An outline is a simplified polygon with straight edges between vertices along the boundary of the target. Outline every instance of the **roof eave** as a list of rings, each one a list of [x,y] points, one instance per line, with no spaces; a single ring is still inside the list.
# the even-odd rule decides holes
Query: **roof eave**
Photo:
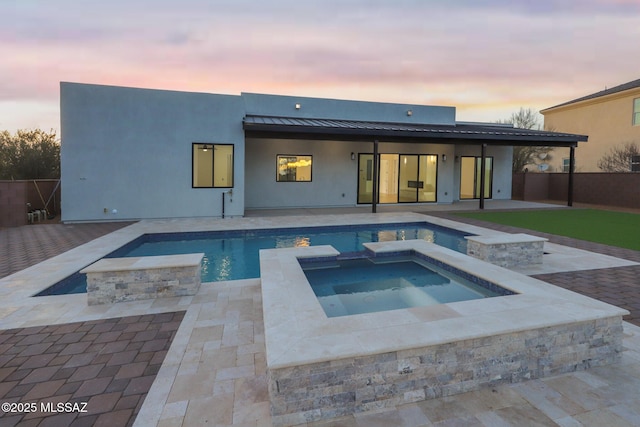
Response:
[[[270,124],[260,124],[243,122],[243,126],[246,136],[259,138],[310,139],[337,139],[351,141],[370,141],[377,140],[385,142],[428,142],[436,141],[440,143],[459,143],[464,142],[475,144],[536,146],[556,146],[560,147],[577,146],[577,143],[587,141],[588,137],[583,135],[549,136],[531,136],[483,134],[459,132],[455,133],[432,131],[411,131],[368,129],[357,129],[322,127],[312,127]]]

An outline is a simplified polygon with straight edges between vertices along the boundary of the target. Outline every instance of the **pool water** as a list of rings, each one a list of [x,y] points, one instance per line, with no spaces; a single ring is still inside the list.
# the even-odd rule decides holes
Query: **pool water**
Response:
[[[437,268],[417,259],[404,259],[380,263],[367,259],[353,259],[306,266],[303,263],[303,270],[327,317],[333,317],[425,306],[484,298],[502,295],[449,272]]]
[[[138,238],[106,256],[107,258],[167,255],[194,253],[205,253],[202,263],[202,282],[208,282],[254,278],[260,277],[259,262],[259,249],[266,249],[316,245],[331,245],[342,253],[360,252],[364,250],[363,243],[384,241],[420,239],[432,242],[466,254],[466,233],[424,222],[415,223],[278,229],[177,233],[147,234]],[[86,278],[84,274],[76,273],[41,292],[37,296],[86,292]]]

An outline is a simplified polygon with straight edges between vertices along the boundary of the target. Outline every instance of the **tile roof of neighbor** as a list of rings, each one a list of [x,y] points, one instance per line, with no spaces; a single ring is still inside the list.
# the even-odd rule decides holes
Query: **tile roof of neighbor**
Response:
[[[593,99],[604,96],[640,87],[640,79],[632,81],[607,89],[585,96],[569,101],[553,106],[541,111],[544,111],[559,107],[568,105],[582,101]]]
[[[517,143],[532,143],[565,146],[588,140],[587,136],[564,133],[515,128],[496,124],[471,124],[439,125],[396,123],[331,119],[305,118],[248,115],[244,118],[243,125],[245,131],[260,133],[301,134],[311,134],[338,135],[352,139],[359,137],[389,137],[411,139],[462,139],[488,142]]]

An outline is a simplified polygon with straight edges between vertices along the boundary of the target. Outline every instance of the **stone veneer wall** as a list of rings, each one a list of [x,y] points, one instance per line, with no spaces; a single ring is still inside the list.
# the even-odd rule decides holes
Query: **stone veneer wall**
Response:
[[[467,255],[506,268],[516,266],[539,264],[543,263],[544,243],[545,238],[539,241],[531,242],[500,243],[498,244],[485,244],[471,240],[467,240]]]
[[[196,265],[191,265],[130,269],[91,272],[86,270],[87,278],[87,287],[88,305],[93,305],[165,297],[183,296],[196,294],[201,284],[201,270],[200,259]],[[119,259],[109,259],[110,264]]]
[[[291,425],[323,419],[327,419],[365,411],[451,395],[501,383],[514,383],[529,379],[540,378],[613,363],[620,360],[622,348],[622,317],[612,317],[598,320],[467,340],[426,347],[270,370],[269,377],[273,425],[278,426]]]

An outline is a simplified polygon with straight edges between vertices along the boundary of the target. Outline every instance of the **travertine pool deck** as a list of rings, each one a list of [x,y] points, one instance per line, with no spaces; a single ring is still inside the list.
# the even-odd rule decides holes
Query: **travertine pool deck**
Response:
[[[373,214],[213,220],[199,219],[156,221],[145,221],[128,226],[16,274],[0,279],[0,329],[10,329],[179,311],[187,311],[163,364],[135,421],[136,426],[184,426],[215,425],[270,426],[270,422],[260,288],[258,279],[203,284],[196,296],[131,302],[114,305],[87,307],[85,294],[31,298],[32,294],[87,265],[144,232],[158,232],[227,229],[330,225],[360,223],[415,222],[425,217],[407,213]],[[335,422],[315,425],[373,426],[488,425],[582,425],[633,426],[640,417],[640,328],[625,322],[624,350],[620,364],[514,385],[501,385],[495,388],[348,417]],[[576,254],[559,246],[552,252],[557,262],[549,262],[550,270],[535,271],[537,275],[573,275],[586,274],[592,269],[608,270],[637,268],[638,262],[584,252]],[[463,225],[464,230],[475,232],[483,230],[475,226]],[[449,224],[437,218],[431,222]]]

